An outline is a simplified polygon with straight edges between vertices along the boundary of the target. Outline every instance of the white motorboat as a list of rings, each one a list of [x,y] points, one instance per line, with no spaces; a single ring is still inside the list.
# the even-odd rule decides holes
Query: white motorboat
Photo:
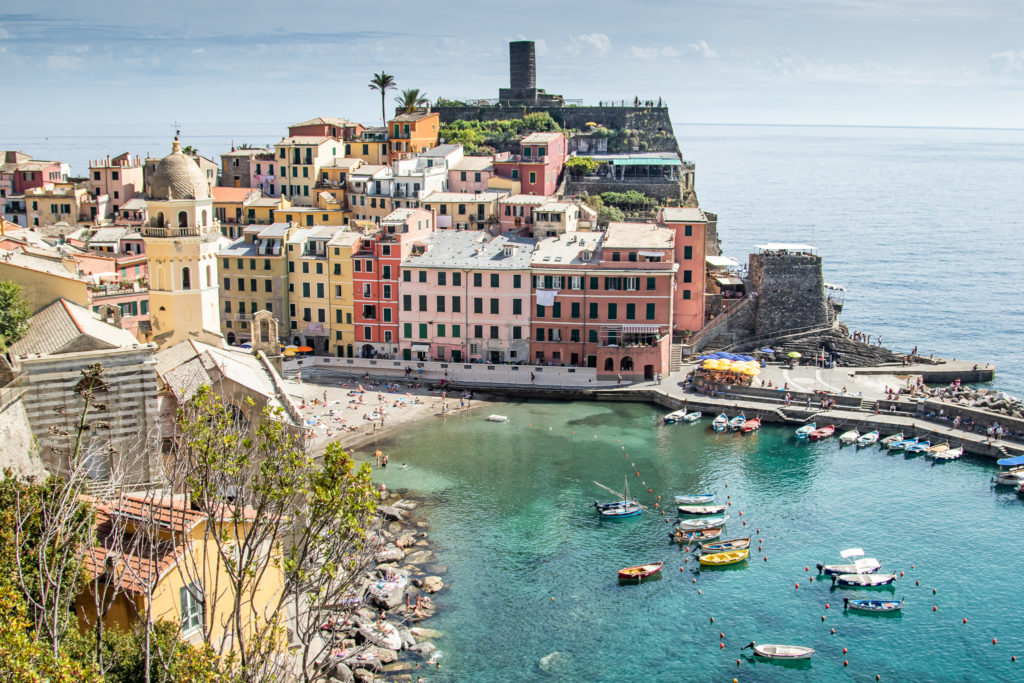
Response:
[[[845,550],[841,551],[840,555],[845,559],[861,558],[849,564],[840,564],[826,565],[822,563],[815,564],[820,573],[828,575],[855,574],[861,573],[870,574],[877,572],[881,568],[881,564],[876,558],[865,558],[863,549],[859,548],[850,548]]]
[[[833,583],[841,586],[858,587],[873,587],[891,584],[896,580],[897,573],[889,574],[871,574],[863,573],[841,574],[832,576]]]
[[[672,412],[663,416],[663,420],[664,424],[673,424],[682,421],[684,417],[687,413],[685,409],[681,409]]]
[[[854,444],[858,439],[861,435],[857,429],[853,429],[846,432],[840,435],[839,440],[841,444],[847,445]]]
[[[729,515],[722,516],[680,521],[675,528],[683,531],[709,529],[723,526],[729,518]]]
[[[725,431],[727,428],[729,417],[724,413],[717,416],[714,420],[711,426],[714,431],[719,432]]]
[[[878,442],[880,435],[878,431],[874,431],[861,435],[857,440],[857,446],[862,447],[872,445]]]
[[[699,411],[693,411],[685,414],[681,419],[685,422],[690,422],[690,423],[698,421],[702,417],[702,413]]]
[[[756,655],[770,659],[789,660],[801,660],[810,659],[814,652],[814,648],[793,645],[771,644],[758,645],[755,640],[742,649],[752,648]]]
[[[492,422],[508,422],[509,418],[506,415],[492,414],[485,419]]]

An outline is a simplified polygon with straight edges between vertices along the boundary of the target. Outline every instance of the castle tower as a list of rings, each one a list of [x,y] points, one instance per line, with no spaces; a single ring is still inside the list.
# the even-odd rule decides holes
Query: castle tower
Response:
[[[163,348],[190,338],[219,346],[223,346],[223,337],[220,333],[218,263],[216,256],[222,245],[219,224],[214,217],[213,203],[208,184],[195,161],[184,153],[176,136],[170,154],[161,160],[154,171],[146,193],[149,222],[141,230],[149,263],[150,295],[150,318],[154,342]]]
[[[531,41],[515,41],[509,43],[510,71],[510,89],[518,91],[536,89],[536,70],[535,43]]]

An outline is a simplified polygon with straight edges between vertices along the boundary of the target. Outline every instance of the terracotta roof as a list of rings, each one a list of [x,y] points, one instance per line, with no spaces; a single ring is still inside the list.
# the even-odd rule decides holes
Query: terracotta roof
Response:
[[[32,354],[59,354],[75,342],[74,350],[93,350],[127,348],[141,344],[131,333],[102,321],[88,309],[61,298],[32,316],[29,329],[25,336],[10,347],[11,356],[26,356]],[[80,337],[90,337],[88,344],[79,343]]]
[[[214,202],[221,202],[242,203],[252,194],[259,191],[253,188],[241,188],[214,186],[212,189],[212,195]]]

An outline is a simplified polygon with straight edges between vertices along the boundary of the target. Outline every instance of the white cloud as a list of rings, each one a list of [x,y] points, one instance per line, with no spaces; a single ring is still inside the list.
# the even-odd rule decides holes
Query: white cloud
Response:
[[[687,58],[710,59],[718,58],[718,54],[711,48],[705,40],[700,40],[695,43],[690,43],[683,49],[678,49],[672,46],[665,46],[661,47],[653,46],[642,47],[638,46],[630,46],[629,55],[632,59],[651,61],[660,59],[671,60]]]
[[[992,54],[989,59],[990,65],[993,73],[1000,75],[1024,75],[1024,49],[1016,51],[1006,51]]]
[[[610,48],[611,44],[610,38],[606,35],[602,33],[589,33],[591,34],[571,35],[569,41],[568,50],[571,55],[578,56],[585,53],[594,52],[602,56],[606,54]]]
[[[652,47],[647,48],[635,46],[630,46],[630,56],[635,59],[648,60],[653,60],[657,58],[659,52],[658,48]]]
[[[196,48],[191,51],[192,54],[203,54],[205,53],[205,49],[203,48]]]
[[[69,55],[49,55],[46,60],[47,66],[52,69],[58,69],[63,70],[67,69],[74,70],[79,69],[82,65],[82,58]]]
[[[716,52],[712,49],[703,38],[695,43],[691,43],[687,45],[687,52],[694,54],[706,59],[712,59],[718,56]]]

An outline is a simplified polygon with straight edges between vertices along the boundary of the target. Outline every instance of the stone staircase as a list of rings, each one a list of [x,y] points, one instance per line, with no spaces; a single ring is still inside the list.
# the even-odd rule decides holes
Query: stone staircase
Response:
[[[680,371],[682,366],[682,352],[683,344],[671,343],[670,358],[669,373],[675,373]]]
[[[1011,457],[1011,455],[1003,445],[999,444],[994,444],[995,449],[1001,453],[1003,457]]]
[[[874,401],[867,399],[862,399],[861,401],[860,410],[866,412],[873,412],[875,403]]]

